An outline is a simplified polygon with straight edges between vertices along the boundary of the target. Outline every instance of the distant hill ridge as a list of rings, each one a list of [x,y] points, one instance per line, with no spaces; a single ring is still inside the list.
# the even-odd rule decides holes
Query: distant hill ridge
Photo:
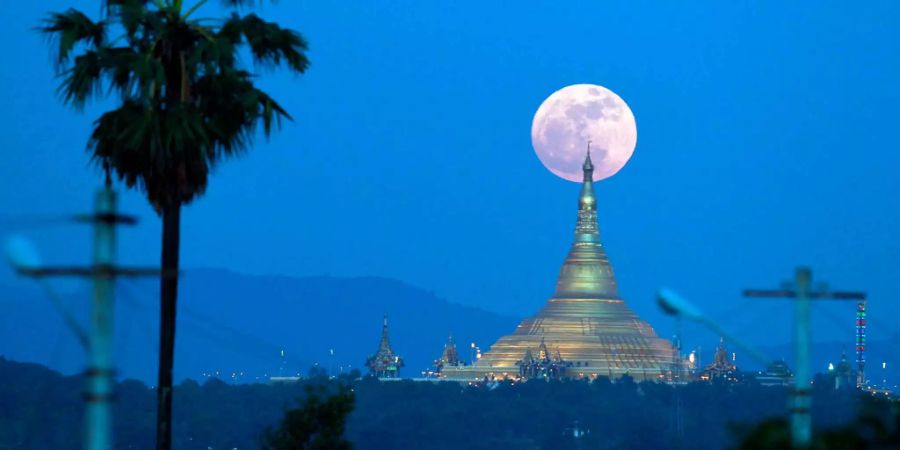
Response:
[[[465,348],[460,351],[467,358],[469,342],[476,342],[485,349],[498,337],[516,326],[519,319],[445,301],[429,292],[394,279],[371,277],[295,277],[268,275],[247,275],[218,269],[195,269],[185,271],[180,287],[178,334],[176,345],[176,378],[202,378],[205,373],[219,372],[219,377],[228,378],[233,371],[240,381],[252,381],[265,375],[305,373],[312,364],[336,371],[359,368],[378,345],[383,313],[389,316],[391,344],[406,360],[405,375],[412,376],[429,366],[439,355],[450,333]],[[3,317],[0,329],[0,353],[14,359],[40,362],[67,373],[83,369],[83,353],[72,338],[42,292],[34,288],[0,287],[0,311]],[[136,378],[152,384],[155,377],[158,313],[156,284],[149,281],[121,281],[117,289],[116,332],[117,363],[121,376]],[[82,320],[87,318],[88,293],[68,296],[64,299]]]
[[[313,363],[334,371],[362,368],[365,358],[375,351],[380,335],[382,314],[389,314],[391,344],[406,360],[403,376],[415,376],[439,356],[449,334],[455,336],[462,358],[470,358],[470,342],[476,342],[485,352],[497,338],[514,330],[520,319],[446,301],[425,290],[394,279],[373,277],[247,275],[219,269],[187,269],[182,280],[176,353],[176,378],[202,379],[205,373],[219,372],[219,378],[228,379],[233,372],[245,374],[239,381],[256,381],[256,377],[305,373]],[[25,282],[11,286],[0,285],[0,354],[14,360],[39,362],[67,374],[84,369],[84,354],[46,298],[46,294],[31,283]],[[120,281],[117,291],[116,318],[116,361],[120,376],[140,379],[149,384],[155,384],[158,323],[157,285],[151,281]],[[886,370],[881,370],[881,361],[891,361],[900,350],[900,334],[889,339],[869,341],[868,378],[879,383],[885,377],[891,385],[900,381],[900,366],[889,363]],[[814,342],[812,352],[813,370],[822,372],[829,362],[837,363],[843,349],[852,363],[854,356],[851,342]],[[85,322],[91,293],[64,296],[63,300]],[[784,358],[793,367],[791,344],[763,348],[773,358]],[[738,367],[752,368],[751,362],[738,353]],[[279,355],[285,349],[284,361]]]

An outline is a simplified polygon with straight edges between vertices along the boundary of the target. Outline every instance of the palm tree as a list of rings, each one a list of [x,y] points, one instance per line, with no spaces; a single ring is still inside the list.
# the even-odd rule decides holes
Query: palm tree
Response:
[[[211,168],[220,161],[240,154],[249,148],[260,124],[266,136],[290,115],[266,93],[254,86],[254,74],[240,64],[238,52],[248,49],[257,67],[284,66],[295,74],[303,73],[308,68],[307,45],[301,34],[251,14],[241,15],[237,7],[253,6],[254,0],[223,1],[234,12],[224,20],[196,19],[192,17],[207,0],[186,7],[181,0],[105,0],[101,19],[95,21],[76,9],[49,14],[39,30],[50,36],[61,83],[59,90],[64,102],[80,110],[88,100],[110,93],[120,100],[118,107],[101,115],[95,122],[87,147],[93,163],[112,170],[128,187],[142,191],[162,219],[160,352],[159,359],[157,449],[170,449],[172,380],[179,260],[180,208],[204,193]]]

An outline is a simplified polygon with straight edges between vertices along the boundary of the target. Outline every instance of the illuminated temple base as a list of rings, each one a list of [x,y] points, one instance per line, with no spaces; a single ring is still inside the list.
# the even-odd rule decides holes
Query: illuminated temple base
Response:
[[[518,363],[529,349],[536,354],[543,339],[552,355],[558,353],[561,359],[572,365],[566,369],[566,377],[578,378],[604,376],[615,378],[628,374],[638,380],[658,380],[670,375],[673,364],[673,350],[669,341],[658,338],[650,326],[635,315],[622,300],[578,299],[555,299],[550,300],[544,308],[535,316],[522,322],[513,334],[500,338],[481,359],[471,366],[446,367],[441,375],[449,379],[474,380],[501,378],[518,378],[520,373]]]
[[[585,174],[579,201],[579,208],[574,242],[561,269],[554,295],[534,317],[524,320],[512,334],[500,338],[481,359],[471,366],[445,367],[441,374],[444,378],[462,380],[533,377],[535,372],[520,371],[523,362],[537,359],[546,363],[538,369],[553,366],[542,375],[564,366],[562,377],[591,378],[598,376],[617,378],[627,374],[638,380],[659,380],[669,376],[675,364],[675,351],[669,341],[657,337],[650,325],[639,318],[619,296],[616,279],[600,239],[592,181],[593,168],[589,152],[584,165]]]

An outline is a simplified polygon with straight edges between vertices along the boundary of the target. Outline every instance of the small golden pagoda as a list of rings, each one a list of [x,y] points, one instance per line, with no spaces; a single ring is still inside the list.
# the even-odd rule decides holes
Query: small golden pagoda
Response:
[[[444,346],[441,356],[433,362],[433,366],[438,373],[445,367],[451,367],[464,365],[459,357],[456,345],[451,335],[448,339],[447,343]]]
[[[659,380],[671,374],[675,361],[675,351],[669,341],[659,338],[650,325],[639,318],[625,303],[619,295],[614,273],[600,239],[596,214],[596,199],[593,188],[593,167],[589,149],[583,166],[584,176],[580,195],[574,242],[560,271],[554,295],[536,315],[523,321],[512,334],[502,337],[474,365],[462,367],[445,367],[441,376],[452,379],[475,380],[513,378],[527,378],[536,373],[546,376],[551,373],[560,378],[580,378],[602,376],[617,378],[627,374],[638,380]],[[544,357],[554,370],[541,366],[534,369],[535,361]]]
[[[724,343],[724,338],[720,337],[720,341],[715,354],[713,362],[708,365],[700,374],[700,380],[704,381],[721,380],[734,382],[738,381],[738,371],[736,366],[730,359]]]
[[[390,345],[388,337],[388,324],[387,315],[385,314],[383,320],[383,327],[378,349],[375,354],[367,359],[365,365],[370,371],[370,375],[380,378],[395,378],[399,377],[399,369],[405,366],[403,359],[393,351]]]

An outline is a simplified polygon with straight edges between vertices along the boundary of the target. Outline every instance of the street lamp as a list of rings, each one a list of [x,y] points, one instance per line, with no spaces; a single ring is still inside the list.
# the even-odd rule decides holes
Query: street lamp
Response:
[[[9,263],[16,272],[23,274],[35,273],[41,270],[42,260],[39,252],[31,241],[22,236],[15,235],[8,238],[5,244],[5,255]],[[89,337],[76,318],[66,307],[60,297],[44,277],[34,278],[44,290],[53,307],[62,318],[67,327],[74,333],[79,342],[86,350],[90,350]]]
[[[32,242],[21,236],[12,236],[7,239],[5,249],[5,255],[12,266],[18,271],[34,270],[40,267],[41,263],[41,259],[39,253]]]
[[[705,316],[698,308],[670,289],[659,288],[657,298],[658,305],[668,314],[687,318],[705,326],[744,350],[754,359],[765,365],[772,360],[753,347],[736,338],[711,319]],[[807,448],[811,431],[807,424],[802,430],[796,425],[802,422],[809,424],[809,413],[794,406],[790,408],[792,427],[792,442],[794,448]]]
[[[726,330],[710,318],[703,314],[701,310],[686,299],[670,289],[666,288],[660,288],[657,293],[657,302],[660,307],[666,314],[684,318],[698,323],[706,327],[723,338],[723,339],[732,343],[743,350],[755,360],[764,366],[768,365],[773,360],[767,357],[761,352],[752,346],[742,341]]]

